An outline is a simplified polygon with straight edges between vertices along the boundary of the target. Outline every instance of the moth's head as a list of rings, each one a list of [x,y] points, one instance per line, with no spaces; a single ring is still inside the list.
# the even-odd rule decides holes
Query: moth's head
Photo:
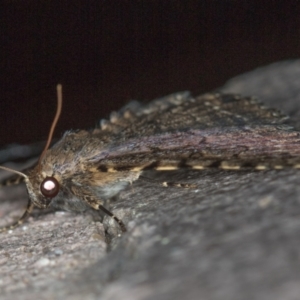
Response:
[[[47,151],[51,142],[54,131],[62,109],[62,87],[59,83],[57,86],[57,110],[53,121],[50,130],[46,145],[40,157],[37,165],[25,180],[29,196],[33,204],[40,208],[44,208],[48,207],[52,199],[59,193],[60,187],[58,180],[52,175],[47,175],[42,169],[42,163],[47,153]]]
[[[38,172],[37,167],[28,175],[28,179],[25,181],[30,199],[34,205],[40,208],[47,208],[50,204],[53,199],[58,195],[61,189],[61,186],[59,182],[60,178],[53,176],[48,176],[42,172]]]

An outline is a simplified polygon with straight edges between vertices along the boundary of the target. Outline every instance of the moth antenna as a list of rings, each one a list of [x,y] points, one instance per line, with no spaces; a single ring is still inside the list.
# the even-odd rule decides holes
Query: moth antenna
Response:
[[[28,182],[28,176],[25,174],[21,172],[7,167],[1,166],[0,165],[0,169],[1,169],[17,174],[20,176],[24,177],[26,182],[27,180]]]
[[[48,137],[47,142],[44,149],[41,154],[38,163],[38,167],[40,170],[42,159],[44,158],[46,151],[47,151],[52,140],[53,134],[58,121],[62,110],[62,86],[61,84],[57,84],[56,88],[57,92],[57,108],[55,116],[50,129]]]

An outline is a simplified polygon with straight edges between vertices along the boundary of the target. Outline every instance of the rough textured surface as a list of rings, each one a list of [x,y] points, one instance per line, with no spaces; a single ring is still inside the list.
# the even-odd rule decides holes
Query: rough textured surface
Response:
[[[101,223],[97,222],[88,214],[54,213],[47,214],[36,212],[24,226],[11,232],[1,234],[0,255],[0,299],[83,299],[162,299],[264,299],[298,299],[300,291],[300,261],[299,257],[300,199],[299,170],[251,172],[218,171],[214,170],[200,171],[182,171],[158,173],[149,171],[146,175],[160,181],[197,183],[197,190],[161,187],[150,181],[138,181],[121,193],[116,202],[111,203],[114,212],[128,224],[128,232],[121,237],[116,236],[117,226],[110,218],[105,218],[104,225],[109,230],[106,238]],[[300,90],[299,85],[300,61],[290,61],[276,64],[250,72],[234,79],[224,86],[224,90],[249,95],[257,95],[267,104],[291,113],[295,117],[300,110],[299,104]],[[13,217],[21,214],[21,203],[26,197],[25,189],[12,187],[0,190],[0,198],[5,199],[0,208],[2,225]]]

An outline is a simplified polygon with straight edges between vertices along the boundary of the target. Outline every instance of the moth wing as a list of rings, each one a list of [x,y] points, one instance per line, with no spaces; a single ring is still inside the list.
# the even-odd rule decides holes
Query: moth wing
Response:
[[[254,98],[231,95],[206,94],[195,98],[190,97],[176,103],[168,100],[168,105],[162,104],[160,110],[156,109],[160,105],[158,100],[151,102],[144,109],[140,108],[133,118],[127,120],[127,124],[120,130],[113,133],[111,142],[108,146],[105,157],[101,155],[93,158],[102,166],[106,166],[117,169],[136,169],[157,166],[163,167],[168,165],[172,167],[179,164],[189,166],[219,166],[222,161],[233,162],[251,165],[265,161],[272,162],[272,167],[276,162],[289,164],[286,160],[292,161],[300,152],[299,133],[289,126],[284,124],[288,118],[277,110],[267,108]],[[154,108],[150,109],[153,103]]]
[[[126,117],[126,113],[118,119],[113,117],[113,121],[107,123],[102,129],[109,133],[114,134],[116,143],[135,137],[143,137],[162,133],[186,131],[191,128],[204,130],[211,128],[240,127],[249,125],[253,126],[268,125],[280,125],[285,123],[288,117],[277,110],[268,108],[263,105],[255,98],[247,97],[241,97],[237,95],[207,94],[195,98],[189,97],[188,93],[179,93],[161,100],[156,100],[138,109],[130,116]]]

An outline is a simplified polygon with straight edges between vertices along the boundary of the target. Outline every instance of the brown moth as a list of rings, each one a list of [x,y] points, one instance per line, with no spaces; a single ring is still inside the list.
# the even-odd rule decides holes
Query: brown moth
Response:
[[[287,167],[300,168],[300,133],[284,123],[288,118],[276,110],[267,108],[254,98],[212,93],[192,98],[188,92],[179,93],[155,100],[146,105],[141,105],[133,101],[117,113],[113,111],[109,121],[101,120],[100,127],[93,130],[67,131],[63,136],[52,148],[48,149],[56,123],[60,113],[62,100],[60,84],[58,90],[58,110],[50,132],[48,142],[35,168],[25,174],[16,171],[25,181],[29,196],[28,206],[23,216],[15,223],[1,230],[11,229],[21,224],[34,207],[45,208],[49,207],[80,212],[90,207],[96,210],[101,210],[116,220],[123,231],[127,231],[125,225],[103,206],[104,201],[116,195],[128,185],[138,179],[143,171],[148,169],[165,170],[174,170],[180,168],[190,168],[198,170],[209,168],[216,168],[230,170],[249,169],[253,170],[280,169]]]

